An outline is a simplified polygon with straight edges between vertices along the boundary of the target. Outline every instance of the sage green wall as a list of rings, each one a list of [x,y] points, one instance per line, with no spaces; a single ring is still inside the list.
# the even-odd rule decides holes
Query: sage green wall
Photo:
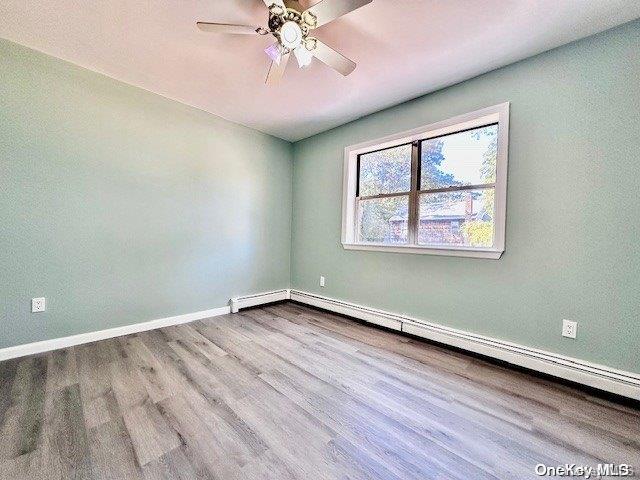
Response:
[[[292,287],[373,307],[406,314],[450,326],[640,373],[640,195],[640,22],[635,22],[532,58],[370,116],[294,144],[294,201],[292,255]],[[431,123],[505,101],[511,102],[511,117],[506,251],[500,261],[492,260],[343,250],[340,244],[343,152],[346,146]],[[579,321],[577,340],[563,339],[560,334],[562,318]],[[319,288],[319,275],[326,275],[326,288]]]
[[[0,39],[0,348],[224,306],[234,295],[289,287],[292,146],[286,142]],[[30,298],[47,297],[47,312],[30,314]]]

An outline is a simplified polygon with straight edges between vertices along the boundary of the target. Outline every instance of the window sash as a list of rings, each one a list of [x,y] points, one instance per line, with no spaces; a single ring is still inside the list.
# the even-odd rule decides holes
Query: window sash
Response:
[[[418,221],[418,233],[417,246],[421,247],[436,248],[449,248],[453,246],[461,248],[475,248],[474,246],[465,244],[459,244],[447,242],[420,242],[420,229],[422,225],[420,218]],[[492,217],[492,227],[493,232],[491,237],[492,245],[480,247],[483,248],[494,248],[496,243],[496,212],[495,197],[496,187],[484,186],[483,188],[475,189],[475,191],[494,191],[494,209]],[[418,208],[420,208],[423,196],[434,195],[438,195],[444,192],[427,192],[419,194],[418,204]],[[444,191],[445,194],[458,191],[459,192],[472,191],[468,189],[464,189],[460,190],[450,190]],[[460,229],[460,221],[456,220],[456,226],[459,231]]]
[[[393,149],[409,145],[413,145],[414,142],[405,142],[400,144],[387,147],[374,149],[357,155],[356,168],[356,198],[374,198],[378,195],[368,196],[360,196],[361,180],[361,158],[367,155]],[[403,194],[407,194],[410,192],[392,192],[388,193],[378,194],[383,195],[391,196]],[[412,149],[412,157],[413,155],[413,147]]]
[[[365,155],[409,144],[403,143],[394,146],[376,149],[360,153],[357,157],[356,170],[356,201],[355,230],[358,243],[367,244],[361,237],[361,226],[360,217],[361,201],[398,197],[409,197],[408,206],[408,242],[404,245],[411,246],[427,247],[433,244],[420,244],[418,240],[420,199],[422,194],[450,192],[496,188],[496,182],[470,185],[460,185],[431,189],[419,189],[421,182],[421,174],[420,170],[422,153],[421,149],[423,141],[452,135],[499,124],[498,122],[458,130],[441,135],[425,136],[412,142],[410,191],[389,193],[365,196],[359,196],[361,168],[360,156]],[[496,207],[494,203],[493,217],[496,217]],[[495,245],[495,230],[496,226],[494,221],[494,247]]]
[[[483,129],[492,126],[497,126],[500,130],[500,122],[498,121],[488,123],[460,129],[441,134],[427,134],[423,137],[416,140],[418,151],[418,176],[417,181],[418,189],[422,183],[421,161],[422,155],[422,143],[426,141],[447,137],[475,130]],[[441,189],[425,189],[420,191],[422,192],[436,191]],[[448,187],[442,187],[445,189],[459,187],[461,186],[450,186]],[[487,184],[478,184],[477,187],[483,185],[489,185]],[[441,190],[445,192],[449,190]]]
[[[361,223],[362,203],[371,200],[383,198],[391,198],[398,197],[409,198],[408,202],[409,208],[411,208],[410,201],[410,192],[403,192],[405,193],[382,194],[374,196],[356,198],[356,212],[355,219],[356,237],[359,244],[377,244],[374,242],[369,242],[363,239],[361,235],[361,229],[362,225]],[[408,235],[407,242],[399,243],[388,243],[388,245],[412,245],[410,242],[410,238]],[[407,228],[409,233],[409,225],[408,223]]]

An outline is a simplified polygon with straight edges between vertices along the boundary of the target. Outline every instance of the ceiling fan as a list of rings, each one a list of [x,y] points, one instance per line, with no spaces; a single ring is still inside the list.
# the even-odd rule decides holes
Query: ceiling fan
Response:
[[[278,40],[264,51],[272,60],[266,80],[267,84],[277,83],[283,75],[292,52],[301,68],[308,66],[314,57],[345,76],[349,75],[356,67],[355,63],[316,38],[310,35],[311,31],[369,3],[374,0],[322,0],[309,8],[303,9],[299,0],[263,0],[269,10],[268,27],[206,22],[197,22],[198,29],[207,32],[231,34],[272,35]]]

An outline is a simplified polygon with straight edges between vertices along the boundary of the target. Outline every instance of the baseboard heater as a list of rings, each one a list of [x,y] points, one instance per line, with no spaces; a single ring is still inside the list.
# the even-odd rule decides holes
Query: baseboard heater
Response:
[[[640,401],[640,374],[619,370],[542,350],[532,348],[493,338],[443,326],[435,323],[413,318],[311,293],[291,289],[289,293],[291,300],[349,316],[371,323],[497,359],[516,365],[584,385]]]
[[[274,291],[248,295],[244,296],[235,297],[230,300],[231,313],[236,313],[241,309],[274,302],[286,300],[290,298],[290,289],[282,289]]]

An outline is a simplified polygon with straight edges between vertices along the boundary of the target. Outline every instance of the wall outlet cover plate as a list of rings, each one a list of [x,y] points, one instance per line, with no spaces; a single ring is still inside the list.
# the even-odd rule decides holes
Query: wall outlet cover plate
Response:
[[[46,300],[43,296],[39,298],[32,298],[31,305],[31,309],[32,313],[44,312],[46,308]]]
[[[563,321],[562,330],[562,336],[564,337],[571,338],[575,339],[577,334],[577,322],[564,319]]]

